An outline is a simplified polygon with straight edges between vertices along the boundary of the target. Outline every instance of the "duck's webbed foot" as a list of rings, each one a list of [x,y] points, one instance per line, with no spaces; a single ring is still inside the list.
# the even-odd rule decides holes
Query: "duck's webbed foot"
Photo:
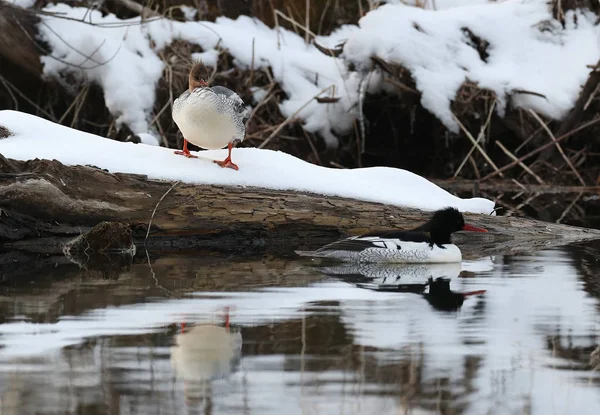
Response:
[[[178,155],[182,155],[188,158],[198,158],[198,156],[192,155],[189,151],[187,147],[187,141],[184,137],[184,141],[183,150],[181,151],[175,151],[174,153]]]
[[[224,168],[226,167],[231,168],[237,171],[239,168],[236,164],[232,162],[231,157],[231,153],[233,146],[233,142],[232,142],[228,144],[228,154],[227,158],[222,161],[214,160],[215,163]]]

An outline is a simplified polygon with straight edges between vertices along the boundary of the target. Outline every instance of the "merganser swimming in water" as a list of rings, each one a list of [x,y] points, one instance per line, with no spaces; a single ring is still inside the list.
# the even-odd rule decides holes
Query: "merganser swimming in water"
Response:
[[[462,255],[460,249],[455,245],[451,243],[451,234],[459,230],[481,232],[487,232],[487,230],[465,224],[463,216],[457,209],[449,207],[435,212],[428,222],[410,231],[395,230],[370,232],[359,236],[350,237],[324,246],[314,252],[296,251],[299,255],[316,257],[333,258],[345,261],[364,262],[411,263],[439,263],[458,262],[462,261]]]
[[[189,152],[187,145],[188,141],[197,146],[204,149],[219,149],[228,146],[228,157],[222,161],[214,161],[222,167],[227,167],[238,170],[238,166],[231,161],[231,152],[234,145],[245,140],[245,123],[249,116],[250,112],[242,100],[233,90],[220,86],[209,87],[202,75],[205,66],[201,63],[196,63],[191,69],[188,79],[189,89],[184,92],[173,102],[172,118],[182,133],[184,138],[183,151],[175,151],[175,154],[182,155],[189,158],[198,158]]]

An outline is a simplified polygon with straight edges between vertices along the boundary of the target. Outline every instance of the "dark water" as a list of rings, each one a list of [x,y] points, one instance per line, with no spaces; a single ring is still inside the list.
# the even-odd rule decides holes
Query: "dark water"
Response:
[[[120,273],[87,272],[62,259],[40,259],[18,269],[20,284],[6,283],[0,287],[0,408],[2,414],[182,414],[191,413],[238,414],[600,414],[600,278],[600,242],[557,248],[526,255],[486,257],[457,264],[401,268],[316,269],[311,262],[270,258],[230,258],[202,255],[168,256],[140,255]],[[451,278],[449,288],[455,293],[487,290],[467,297],[452,295],[434,280],[433,287],[424,287],[430,276]]]

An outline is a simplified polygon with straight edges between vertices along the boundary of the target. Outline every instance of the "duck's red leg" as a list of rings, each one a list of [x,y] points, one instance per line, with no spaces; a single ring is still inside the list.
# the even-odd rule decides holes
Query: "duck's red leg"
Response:
[[[225,307],[225,328],[229,331],[230,318],[229,317],[229,307]]]
[[[188,158],[199,158],[196,156],[191,154],[188,149],[187,146],[187,141],[184,137],[183,151],[175,151],[174,153],[178,155],[182,155]]]
[[[231,161],[231,154],[233,146],[233,143],[230,142],[228,145],[228,155],[226,159],[222,161],[219,161],[215,160],[214,162],[220,166],[223,167],[228,167],[233,169],[237,171],[239,169],[238,166]]]

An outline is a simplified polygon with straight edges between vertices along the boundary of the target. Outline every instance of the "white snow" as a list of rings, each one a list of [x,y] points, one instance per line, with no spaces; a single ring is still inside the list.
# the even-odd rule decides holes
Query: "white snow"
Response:
[[[138,133],[137,135],[140,139],[141,143],[149,145],[159,146],[160,144],[160,139],[154,135],[153,134],[145,133]]]
[[[206,51],[193,57],[214,65],[217,49],[225,49],[233,56],[235,65],[246,69],[253,65],[258,71],[269,66],[288,98],[279,107],[285,117],[298,117],[307,131],[319,133],[331,147],[337,145],[336,134],[350,133],[357,114],[358,86],[374,55],[399,63],[410,70],[422,95],[422,104],[454,132],[459,131],[450,111],[450,103],[460,85],[467,79],[496,92],[499,102],[497,109],[502,115],[512,91],[521,90],[543,94],[547,99],[527,94],[513,94],[509,104],[533,109],[549,117],[560,118],[572,107],[590,70],[587,65],[596,63],[600,55],[598,26],[594,24],[595,16],[579,11],[566,13],[567,29],[562,29],[551,17],[547,0],[512,0],[502,1],[468,0],[429,0],[413,2],[423,8],[406,5],[399,1],[376,8],[360,20],[359,26],[344,25],[330,35],[316,37],[319,43],[332,48],[347,39],[343,55],[339,59],[324,55],[294,32],[271,29],[256,19],[245,16],[236,19],[220,18],[214,22],[156,20],[141,24],[139,18],[121,20],[110,14],[103,17],[99,11],[58,4],[45,6],[44,11],[58,13],[86,23],[43,15],[40,34],[51,47],[53,57],[43,57],[45,74],[54,76],[69,72],[100,84],[104,91],[107,107],[120,124],[125,123],[136,133],[148,132],[148,121],[154,106],[156,84],[163,73],[164,63],[158,57],[157,52],[178,38],[199,45]],[[464,26],[489,43],[487,63],[482,61],[461,30]],[[381,77],[369,77],[369,93],[388,89]],[[320,104],[312,99],[317,95],[340,97],[339,103]],[[352,72],[347,69],[347,62],[355,63],[362,71]]]
[[[319,194],[345,197],[430,210],[452,205],[462,211],[490,214],[494,208],[494,201],[482,198],[462,199],[458,198],[418,175],[397,168],[379,167],[355,169],[334,169],[314,165],[282,152],[253,148],[235,148],[232,153],[232,159],[240,167],[239,171],[218,167],[212,160],[226,158],[227,149],[196,152],[198,159],[190,159],[174,154],[174,150],[156,146],[115,141],[66,127],[32,115],[15,111],[0,111],[0,123],[15,135],[0,140],[0,153],[8,158],[27,160],[37,158],[56,159],[67,165],[84,165],[89,164],[115,172],[144,174],[151,178],[169,180],[179,180],[190,183],[250,186],[311,192]]]
[[[3,0],[4,2],[9,3],[22,8],[30,8],[35,4],[36,0]]]
[[[184,18],[189,21],[194,21],[198,13],[198,10],[192,7],[184,5],[180,5],[179,7],[183,14],[184,14]]]
[[[192,53],[192,58],[194,61],[203,62],[205,65],[213,67],[217,65],[219,55],[219,51],[215,49],[212,49],[205,52],[197,53]]]
[[[498,97],[498,112],[502,114],[508,102],[508,95],[514,90],[523,90],[545,95],[546,99],[529,94],[516,94],[510,100],[512,105],[532,109],[552,118],[560,118],[573,106],[582,85],[586,80],[590,70],[586,65],[595,64],[600,57],[599,28],[595,23],[596,16],[590,13],[568,11],[566,17],[567,27],[563,30],[556,21],[551,22],[551,16],[546,0],[509,0],[500,2],[451,8],[439,11],[426,10],[400,4],[383,6],[369,13],[359,21],[360,30],[350,36],[342,54],[347,60],[363,67],[371,64],[370,57],[377,56],[389,62],[396,62],[410,70],[418,88],[422,93],[421,104],[433,113],[452,131],[459,132],[449,105],[461,84],[468,80],[495,91]],[[462,28],[469,28],[474,35],[489,42],[487,62],[483,61],[474,47],[470,46]]]

